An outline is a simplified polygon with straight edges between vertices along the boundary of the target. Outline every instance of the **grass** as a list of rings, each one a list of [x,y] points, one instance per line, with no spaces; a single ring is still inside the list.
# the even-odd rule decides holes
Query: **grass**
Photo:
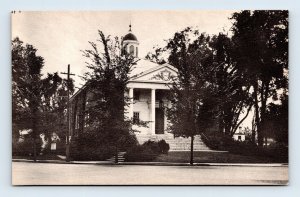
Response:
[[[218,152],[200,151],[198,152],[194,152],[194,162],[197,163],[277,163],[276,159],[270,157],[254,156],[247,156],[225,152]],[[188,151],[173,151],[175,152],[170,152],[167,154],[163,154],[158,156],[154,161],[155,162],[164,162],[185,163],[189,163],[190,159],[190,152]]]
[[[201,151],[197,152],[194,152],[194,162],[197,163],[287,163],[285,161],[279,160],[275,158],[264,156],[248,156],[226,152]],[[157,157],[152,161],[155,162],[160,162],[181,163],[189,163],[190,161],[190,152],[188,151],[173,151],[166,154],[162,154]],[[39,155],[37,156],[37,160],[62,160],[61,158],[54,154],[48,154],[46,155]],[[13,159],[33,159],[33,157],[31,156],[13,156]]]
[[[45,155],[39,155],[37,156],[37,160],[62,160],[61,158],[54,154],[47,154]],[[33,161],[33,156],[12,156],[13,159],[32,159]]]

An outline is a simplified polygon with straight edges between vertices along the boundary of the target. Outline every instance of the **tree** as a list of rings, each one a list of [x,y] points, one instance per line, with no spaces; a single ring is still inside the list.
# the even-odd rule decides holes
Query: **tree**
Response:
[[[214,75],[215,77],[213,81],[217,88],[217,95],[219,111],[219,131],[231,137],[232,137],[237,130],[240,125],[247,117],[253,105],[252,100],[250,96],[250,87],[244,80],[238,69],[238,67],[232,56],[234,50],[232,40],[226,35],[220,32],[219,35],[213,36],[210,42],[210,46],[213,52]]]
[[[40,120],[38,125],[40,129],[40,131],[44,133],[46,137],[46,140],[50,138],[52,133],[54,132],[64,140],[66,132],[68,130],[67,117],[66,111],[67,105],[67,96],[69,88],[70,96],[74,91],[74,82],[70,80],[69,83],[66,79],[62,79],[57,72],[52,74],[48,73],[46,78],[42,79],[41,84],[42,97],[40,109]]]
[[[91,50],[84,50],[83,55],[88,58],[87,66],[91,71],[85,74],[85,79],[88,85],[88,89],[90,96],[89,101],[93,106],[86,110],[89,116],[94,118],[87,120],[93,129],[92,134],[97,140],[95,142],[95,148],[105,145],[107,147],[111,146],[115,148],[115,152],[117,155],[118,150],[124,146],[124,142],[131,136],[131,128],[132,120],[129,120],[124,114],[125,108],[128,104],[131,98],[124,94],[127,90],[126,86],[129,80],[128,75],[132,69],[137,60],[132,56],[122,49],[123,47],[120,41],[116,36],[113,40],[110,36],[106,37],[102,31],[98,31],[100,39],[96,41],[100,42],[100,46],[93,42],[89,42],[92,48]]]
[[[269,98],[278,99],[278,90],[281,88],[287,89],[287,79],[284,74],[288,67],[288,11],[242,11],[233,14],[232,19],[234,23],[232,28],[233,34],[233,40],[235,51],[233,57],[237,63],[238,68],[241,72],[244,78],[253,89],[252,97],[254,101],[255,117],[255,122],[257,130],[258,143],[259,147],[263,145],[263,135],[262,126],[266,120],[267,110],[267,105]]]
[[[168,62],[172,65],[177,68],[178,72],[177,76],[172,78],[172,83],[170,86],[170,100],[172,104],[172,107],[167,109],[167,116],[171,123],[169,126],[170,131],[174,133],[177,136],[190,137],[191,139],[190,164],[193,165],[193,143],[195,135],[197,135],[209,129],[214,125],[217,114],[215,95],[216,88],[212,82],[211,84],[212,78],[213,64],[212,51],[208,46],[210,39],[210,37],[204,34],[199,34],[199,32],[188,27],[182,31],[175,33],[174,37],[169,40],[165,49],[169,53]]]
[[[12,78],[13,84],[12,88],[13,106],[13,120],[15,128],[14,129],[16,134],[16,128],[25,127],[32,129],[33,146],[33,150],[34,160],[36,161],[37,152],[36,147],[38,133],[38,129],[37,124],[39,118],[38,114],[41,101],[41,70],[44,65],[44,59],[36,54],[37,49],[30,45],[23,46],[23,42],[19,38],[15,38],[12,42]],[[22,127],[18,122],[19,123],[23,123]]]
[[[73,82],[66,83],[68,82],[62,79],[57,73],[47,74],[47,77],[43,78],[42,77],[41,71],[44,65],[44,59],[36,54],[37,49],[27,43],[24,47],[24,43],[19,38],[15,38],[12,42],[12,105],[13,137],[15,139],[19,138],[19,130],[31,129],[30,137],[32,138],[33,146],[33,152],[34,160],[36,160],[37,152],[37,142],[40,141],[39,136],[42,132],[48,139],[53,131],[60,133],[66,129],[65,111],[67,100],[67,86],[71,89],[70,93],[74,92],[74,86]]]

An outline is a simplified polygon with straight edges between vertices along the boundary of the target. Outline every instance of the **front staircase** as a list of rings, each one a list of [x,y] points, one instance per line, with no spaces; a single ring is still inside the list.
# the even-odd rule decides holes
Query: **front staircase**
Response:
[[[168,143],[170,147],[170,151],[190,151],[191,138],[178,137],[174,138],[175,137],[171,134],[148,135],[145,135],[137,134],[136,137],[140,144],[142,144],[147,141],[150,140],[155,141],[164,140]],[[194,139],[194,151],[211,151],[204,143],[201,138],[200,135],[196,135]],[[125,157],[126,152],[118,152],[118,162],[121,163],[125,161]],[[106,160],[107,161],[113,163],[115,163],[115,156],[112,157]]]
[[[191,142],[191,138],[178,137],[174,138],[175,137],[171,134],[165,134],[149,135],[145,135],[137,134],[136,137],[140,144],[142,144],[148,140],[157,141],[164,139],[169,145],[170,146],[170,150],[168,151],[190,151]],[[193,145],[194,151],[209,151],[210,149],[205,145],[200,136],[201,135],[196,135],[194,139],[194,147]]]
[[[125,157],[124,156],[126,152],[118,152],[118,162],[120,163],[125,161]],[[107,161],[114,163],[115,163],[115,156],[112,157],[106,160]]]

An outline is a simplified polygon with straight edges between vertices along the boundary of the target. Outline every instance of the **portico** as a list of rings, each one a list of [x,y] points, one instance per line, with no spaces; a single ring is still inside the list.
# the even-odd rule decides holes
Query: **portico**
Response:
[[[134,124],[134,129],[140,130],[140,134],[149,135],[165,134],[165,130],[167,129],[167,119],[164,107],[168,106],[169,102],[166,98],[166,92],[169,89],[163,84],[157,84],[151,87],[147,88],[148,85],[144,84],[136,83],[129,83],[128,88],[128,95],[130,99],[128,110],[128,118],[134,120],[138,119],[142,121],[148,122],[148,128],[144,127],[139,127]]]

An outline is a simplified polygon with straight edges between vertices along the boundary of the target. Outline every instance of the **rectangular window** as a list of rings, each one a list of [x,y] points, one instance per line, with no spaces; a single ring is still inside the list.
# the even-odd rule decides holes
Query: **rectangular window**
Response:
[[[140,120],[139,113],[140,112],[134,112],[133,115],[133,122],[134,124],[138,124]]]

